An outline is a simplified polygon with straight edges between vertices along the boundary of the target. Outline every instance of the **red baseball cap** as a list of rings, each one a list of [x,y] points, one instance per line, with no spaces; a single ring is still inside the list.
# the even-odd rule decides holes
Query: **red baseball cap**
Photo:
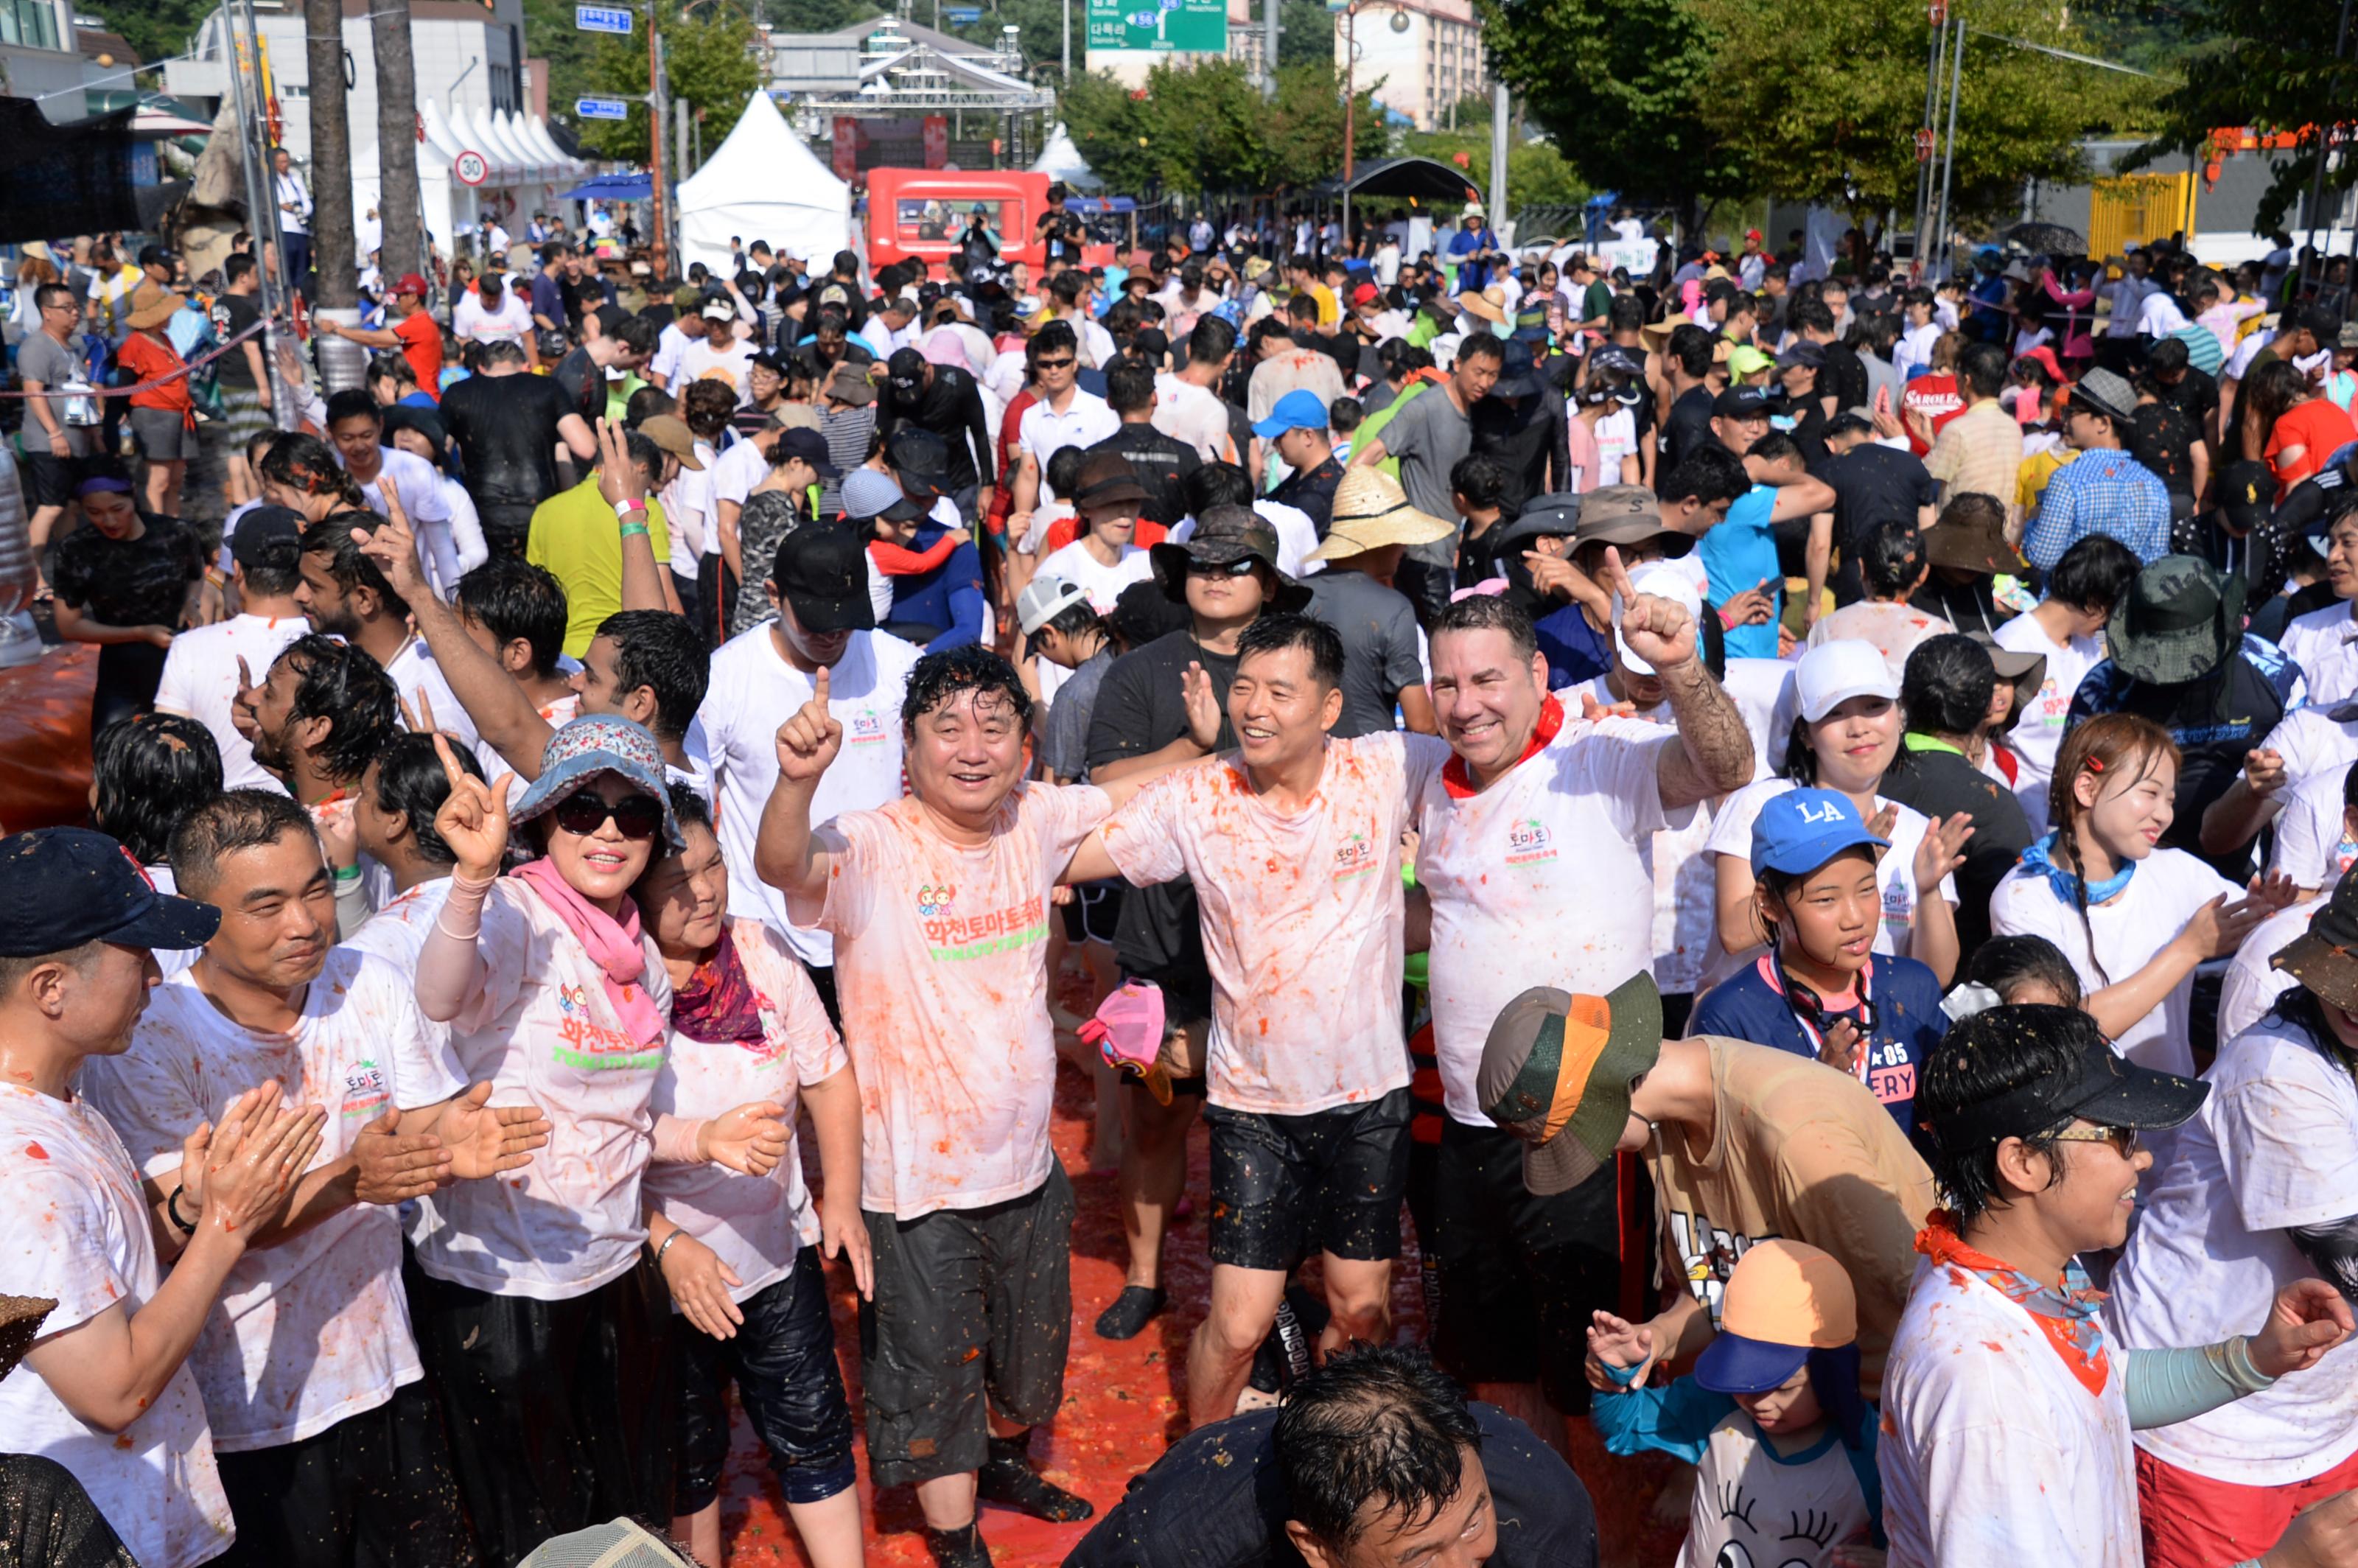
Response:
[[[1375,302],[1380,298],[1380,290],[1372,283],[1362,283],[1352,290],[1350,296],[1350,302],[1354,307]]]
[[[401,276],[394,284],[394,293],[398,294],[413,294],[422,298],[427,296],[429,290],[426,280],[418,274],[411,272]]]

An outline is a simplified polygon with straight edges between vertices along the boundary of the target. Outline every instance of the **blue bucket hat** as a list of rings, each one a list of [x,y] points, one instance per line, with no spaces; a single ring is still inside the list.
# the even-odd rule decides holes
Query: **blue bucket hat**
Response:
[[[540,816],[602,773],[613,773],[662,804],[665,841],[674,851],[684,848],[684,838],[670,806],[665,768],[659,746],[649,730],[633,721],[611,715],[576,718],[557,730],[544,747],[541,773],[512,811],[511,822],[519,826]]]
[[[1788,875],[1807,875],[1852,847],[1889,848],[1888,841],[1869,832],[1855,806],[1847,796],[1830,790],[1800,788],[1771,797],[1763,806],[1754,824],[1749,862],[1756,876],[1768,870]]]

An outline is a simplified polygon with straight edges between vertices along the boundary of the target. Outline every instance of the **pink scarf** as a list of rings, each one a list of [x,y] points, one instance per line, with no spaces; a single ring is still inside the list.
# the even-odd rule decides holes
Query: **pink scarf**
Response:
[[[535,892],[582,945],[600,969],[605,993],[625,1032],[641,1045],[651,1046],[663,1041],[667,1022],[639,981],[646,967],[639,915],[635,905],[626,899],[621,921],[605,914],[566,882],[551,860],[545,858],[527,862],[511,874]]]

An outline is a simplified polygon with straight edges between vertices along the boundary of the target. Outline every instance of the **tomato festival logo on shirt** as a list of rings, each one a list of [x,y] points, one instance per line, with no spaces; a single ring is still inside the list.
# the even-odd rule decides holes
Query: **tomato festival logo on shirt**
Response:
[[[372,1115],[390,1098],[389,1090],[381,1069],[373,1059],[363,1059],[352,1066],[344,1075],[341,1116],[347,1118]]]
[[[1377,871],[1383,860],[1379,846],[1366,834],[1355,832],[1335,849],[1332,880],[1338,881]]]
[[[627,1033],[595,1022],[590,1016],[590,995],[587,985],[560,983],[557,989],[562,1019],[557,1030],[560,1043],[553,1048],[553,1057],[558,1064],[586,1071],[637,1070],[653,1071],[662,1066],[663,1050],[660,1043],[652,1047],[644,1046]]]
[[[853,745],[880,744],[887,739],[887,731],[883,719],[871,709],[864,709],[851,717],[846,736],[847,743]]]
[[[1509,841],[1506,863],[1511,866],[1530,865],[1553,860],[1557,856],[1549,830],[1541,820],[1534,816],[1509,823],[1508,829]]]
[[[949,885],[936,886],[929,884],[919,888],[917,895],[917,910],[920,916],[930,920],[936,918],[946,919],[952,915],[956,888]]]
[[[1015,950],[1044,941],[1047,932],[1045,898],[1036,893],[1013,904],[970,916],[954,914],[955,887],[928,885],[918,889],[916,906],[932,958],[941,961],[964,961]]]

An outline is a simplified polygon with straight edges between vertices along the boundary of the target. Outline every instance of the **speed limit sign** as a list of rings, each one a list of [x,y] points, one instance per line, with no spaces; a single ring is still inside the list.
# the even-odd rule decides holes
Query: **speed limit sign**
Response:
[[[454,173],[460,182],[471,187],[481,186],[488,177],[490,171],[487,158],[480,153],[472,150],[464,150],[454,159]]]

